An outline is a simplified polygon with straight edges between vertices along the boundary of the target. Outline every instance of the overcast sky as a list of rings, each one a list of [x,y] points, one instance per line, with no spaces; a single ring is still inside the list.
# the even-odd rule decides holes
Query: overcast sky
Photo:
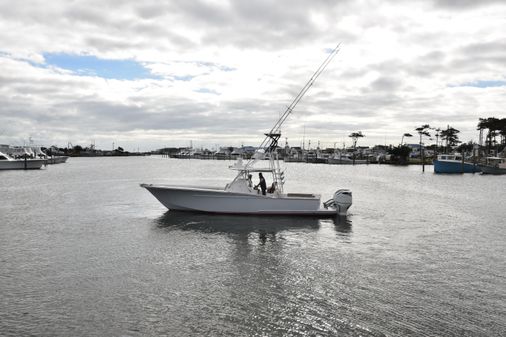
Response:
[[[322,147],[350,145],[349,133],[359,131],[366,135],[358,145],[398,144],[403,134],[423,124],[444,128],[448,125],[460,130],[461,141],[478,140],[477,124],[480,117],[506,117],[506,1],[464,0],[403,1],[255,0],[88,1],[14,1],[0,0],[0,144],[22,145],[31,138],[36,144],[65,146],[69,143],[86,146],[95,141],[98,148],[110,149],[113,143],[128,150],[148,150],[168,146],[206,146],[211,148],[217,145],[257,145],[286,107],[335,45],[341,43],[340,52],[300,103],[282,129],[291,146],[300,146],[303,138],[314,147],[320,141]]]

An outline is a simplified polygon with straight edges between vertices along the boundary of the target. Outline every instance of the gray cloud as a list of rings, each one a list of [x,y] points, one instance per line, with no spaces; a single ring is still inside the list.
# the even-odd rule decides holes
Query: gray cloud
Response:
[[[367,142],[383,142],[384,133],[394,138],[422,123],[442,124],[455,122],[467,131],[461,137],[472,137],[478,117],[503,114],[504,94],[500,88],[460,88],[451,86],[482,80],[504,79],[506,75],[506,42],[503,37],[501,15],[506,12],[502,1],[492,1],[374,2],[375,10],[371,10],[372,3],[347,1],[232,1],[219,6],[203,1],[142,1],[98,1],[0,3],[0,16],[4,33],[0,37],[0,143],[32,134],[64,142],[95,137],[107,140],[120,135],[133,141],[149,137],[165,137],[160,143],[174,138],[174,146],[188,135],[195,138],[199,135],[213,143],[223,140],[254,140],[267,130],[297,93],[323,57],[323,50],[340,41],[344,42],[342,52],[302,101],[284,129],[299,135],[304,124],[308,132],[330,139],[358,130],[370,133]],[[183,73],[164,78],[188,77],[189,81],[159,80],[121,82],[73,75],[60,69],[32,65],[46,52],[86,54],[115,59],[133,59],[148,65],[176,65]],[[266,62],[265,67],[276,73],[259,68],[256,78],[247,71],[259,62]],[[183,70],[198,64],[203,68],[185,75]],[[198,92],[202,87],[221,95],[212,95]],[[269,68],[271,61],[279,65],[279,71]],[[395,4],[396,11],[384,10]],[[247,60],[258,54],[260,59]],[[381,139],[371,136],[381,134]]]
[[[469,0],[457,0],[459,1],[451,0],[433,0],[435,6],[447,9],[452,9],[456,10],[463,9],[469,9],[491,5],[504,5],[504,1],[500,0],[483,0],[479,1]]]

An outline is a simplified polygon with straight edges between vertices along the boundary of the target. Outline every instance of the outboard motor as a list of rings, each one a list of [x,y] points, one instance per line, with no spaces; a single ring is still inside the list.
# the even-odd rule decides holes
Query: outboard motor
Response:
[[[339,189],[339,190],[335,192],[333,198],[334,204],[340,216],[345,216],[347,213],[347,211],[352,204],[352,194],[351,190],[347,189]]]

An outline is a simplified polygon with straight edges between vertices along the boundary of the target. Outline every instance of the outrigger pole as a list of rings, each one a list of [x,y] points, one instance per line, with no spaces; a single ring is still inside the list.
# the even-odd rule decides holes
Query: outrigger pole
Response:
[[[294,99],[271,129],[270,132],[265,134],[266,138],[262,142],[259,147],[259,149],[264,149],[269,152],[273,152],[277,146],[277,142],[281,134],[280,128],[285,121],[306,93],[316,80],[321,74],[339,51],[340,42],[329,54],[322,64],[319,67]],[[255,160],[250,160],[247,165],[248,165]],[[269,146],[267,145],[270,140],[272,142]]]

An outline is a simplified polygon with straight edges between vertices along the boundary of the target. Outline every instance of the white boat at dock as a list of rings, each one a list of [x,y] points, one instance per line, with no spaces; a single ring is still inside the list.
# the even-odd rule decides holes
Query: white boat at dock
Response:
[[[223,188],[182,186],[151,184],[141,184],[141,187],[145,188],[150,192],[166,207],[170,210],[192,211],[212,213],[239,214],[275,215],[345,216],[352,203],[352,192],[347,189],[338,189],[330,199],[322,204],[320,195],[311,193],[285,193],[284,188],[285,179],[284,172],[280,166],[277,150],[278,141],[281,135],[280,128],[284,122],[307,91],[338,51],[338,46],[333,50],[311,78],[302,89],[268,133],[252,158],[245,163],[240,159],[228,168],[237,171],[236,177]],[[269,174],[272,184],[265,195],[253,186],[251,179],[253,173]],[[264,159],[268,159],[269,167],[257,167],[257,165],[266,165]]]
[[[35,157],[37,157],[41,159],[46,159],[46,163],[49,164],[57,164],[64,163],[68,160],[69,156],[63,155],[54,155],[52,149],[48,149],[52,151],[46,151],[51,153],[51,155],[49,155],[45,152],[43,151],[41,147],[31,147],[30,149],[35,155]],[[25,150],[26,152],[26,147]]]
[[[3,152],[0,152],[0,170],[24,169],[41,169],[42,166],[46,164],[46,159],[33,159],[26,157],[22,159],[16,159]]]
[[[47,156],[47,163],[50,164],[59,164],[64,163],[68,160],[69,156]]]
[[[68,160],[69,156],[58,154],[55,155],[53,149],[46,149],[44,152],[41,146],[36,146],[32,145],[26,146],[16,146],[2,145],[0,149],[3,153],[14,159],[22,159],[26,158],[39,159],[44,159],[46,164],[55,164],[64,163]],[[51,155],[48,155],[47,152],[51,152]]]
[[[353,157],[346,153],[344,154],[341,152],[336,152],[332,157],[328,158],[327,162],[328,164],[339,165],[353,165],[364,164],[368,164],[368,160],[360,159],[353,159]]]

